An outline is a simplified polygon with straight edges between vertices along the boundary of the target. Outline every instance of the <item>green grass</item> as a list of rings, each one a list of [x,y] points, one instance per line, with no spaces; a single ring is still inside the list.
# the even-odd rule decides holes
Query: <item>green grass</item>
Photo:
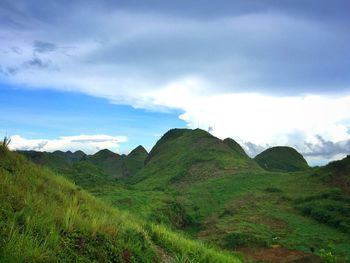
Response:
[[[240,262],[240,260],[231,254],[188,239],[176,233],[170,232],[167,228],[147,223],[134,217],[130,214],[116,209],[97,199],[64,178],[56,175],[49,170],[30,163],[23,157],[0,146],[0,262],[158,262],[162,260],[162,255],[173,261],[177,258],[188,258],[190,262]],[[160,249],[164,253],[159,253]]]
[[[307,170],[309,167],[304,157],[293,148],[284,146],[273,147],[268,149],[257,155],[254,159],[261,167],[267,170],[272,171],[292,172],[301,171]]]
[[[307,169],[301,172],[272,172],[261,169],[255,162],[204,131],[175,129],[165,134],[151,151],[145,167],[133,177],[121,181],[121,185],[104,190],[99,188],[98,195],[117,207],[132,211],[145,219],[166,224],[174,229],[178,229],[191,236],[232,251],[239,247],[268,247],[272,245],[279,245],[288,249],[295,249],[320,255],[334,244],[333,255],[350,260],[350,236],[341,228],[331,225],[303,212],[298,205],[298,200],[305,200],[334,190],[335,188],[320,180],[307,165],[303,164]],[[339,207],[346,209],[345,203],[340,203]],[[185,218],[185,224],[178,223]],[[169,220],[174,217],[181,220]],[[173,207],[174,203],[181,207]],[[349,218],[346,213],[344,220]]]
[[[208,178],[221,176],[222,172],[241,170],[259,170],[260,168],[256,163],[246,156],[238,153],[225,143],[217,138],[202,130],[173,129],[166,133],[157,143],[147,157],[145,168],[131,178],[127,179],[125,183],[133,184],[137,183],[139,188],[150,190],[163,190],[171,185],[181,184],[188,186],[195,182],[208,179]]]
[[[130,222],[141,222],[141,228],[154,246],[157,253],[169,255],[173,262],[215,262],[212,257],[216,257],[217,262],[225,262],[227,257],[231,260],[231,254],[224,251],[233,251],[242,247],[257,248],[261,247],[268,248],[273,245],[278,245],[288,249],[294,249],[326,257],[342,259],[350,261],[350,236],[348,230],[349,214],[348,199],[336,188],[336,184],[329,182],[330,170],[310,169],[297,152],[295,157],[294,152],[279,156],[271,162],[280,164],[277,170],[287,170],[302,169],[298,172],[276,172],[264,170],[253,160],[246,156],[237,143],[230,139],[222,141],[201,130],[173,129],[164,135],[158,142],[145,160],[146,166],[140,168],[130,176],[115,180],[105,176],[104,172],[96,166],[89,167],[84,161],[74,164],[74,173],[68,172],[63,174],[110,206],[118,207],[118,213],[129,212],[136,216]],[[220,247],[222,252],[208,246],[190,239],[198,239],[215,247]],[[140,150],[141,156],[138,160],[138,166],[145,157],[144,152]],[[326,193],[338,193],[330,196]],[[75,214],[75,209],[68,213]],[[69,225],[70,219],[65,224]]]
[[[350,259],[350,236],[341,228],[330,225],[326,222],[319,222],[312,217],[301,212],[297,206],[298,200],[303,200],[330,191],[332,188],[319,182],[317,179],[306,173],[253,173],[249,174],[237,174],[201,182],[182,194],[185,200],[185,207],[190,215],[202,224],[201,230],[197,233],[198,237],[224,247],[231,245],[235,249],[237,245],[253,247],[257,245],[266,246],[277,244],[287,248],[301,250],[307,252],[313,250],[318,254],[331,243],[335,245],[335,253],[343,258]],[[349,216],[336,211],[333,215],[348,220]],[[343,209],[347,209],[346,204],[342,203],[337,206]],[[266,189],[273,189],[273,191],[266,191]],[[228,243],[224,241],[231,240]]]

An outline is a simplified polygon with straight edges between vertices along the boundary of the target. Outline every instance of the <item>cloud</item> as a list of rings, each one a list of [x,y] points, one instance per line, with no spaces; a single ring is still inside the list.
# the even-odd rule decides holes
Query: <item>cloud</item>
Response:
[[[50,67],[51,66],[51,62],[49,61],[44,62],[44,61],[37,57],[35,57],[30,60],[26,61],[24,65],[28,67],[46,68]]]
[[[51,43],[40,41],[38,41],[38,40],[34,42],[34,46],[33,51],[35,52],[42,53],[51,52],[57,49],[56,45],[52,43]]]
[[[323,140],[322,136],[316,135],[314,138],[313,142],[309,142],[301,141],[299,143],[292,145],[297,151],[301,153],[311,166],[319,165],[323,165],[331,161],[341,159],[350,154],[350,139],[342,141],[335,142]],[[259,145],[249,142],[243,142],[242,145],[245,150],[249,156],[254,157],[258,154],[267,149],[271,147],[270,145]]]
[[[269,148],[270,148],[269,145],[261,146],[263,145],[257,145],[253,143],[249,142],[245,142],[241,144],[244,149],[249,156],[253,158],[260,153]]]
[[[92,154],[102,149],[109,149],[113,151],[118,152],[120,144],[127,141],[127,137],[123,136],[96,135],[89,135],[67,136],[63,136],[56,139],[29,139],[22,137],[19,135],[11,136],[11,141],[10,148],[17,150],[29,150],[44,151],[51,152],[57,150],[68,151],[68,150],[72,151],[81,150],[88,154]]]
[[[315,143],[305,143],[305,149],[303,153],[304,156],[317,157],[332,157],[339,154],[344,154],[342,155],[350,154],[350,139],[342,141],[334,142],[327,140],[325,140],[322,136],[316,135],[318,136],[315,136],[318,141]]]
[[[350,124],[350,96],[333,97],[312,95],[288,97],[269,96],[255,93],[231,93],[213,96],[184,94],[184,92],[176,93],[176,85],[168,89],[159,95],[159,101],[165,101],[167,97],[170,105],[182,108],[185,112],[179,117],[186,122],[190,128],[204,128],[213,127],[213,134],[221,138],[231,137],[237,140],[245,147],[248,153],[252,156],[269,146],[288,145],[296,148],[310,159],[318,157],[326,160],[340,154],[344,156],[350,153],[348,142],[350,138],[349,130]],[[182,82],[178,88],[184,87]]]
[[[0,5],[0,27],[1,49],[0,63],[3,69],[0,81],[31,88],[49,88],[59,90],[80,92],[93,96],[104,98],[114,103],[131,105],[135,107],[160,111],[178,109],[184,112],[180,117],[191,127],[214,127],[213,133],[221,138],[231,137],[245,144],[252,153],[268,145],[290,145],[303,149],[309,142],[313,145],[320,143],[317,136],[334,143],[349,140],[350,114],[350,76],[348,72],[350,65],[350,19],[347,13],[349,1],[322,3],[318,1],[275,1],[269,0],[237,1],[207,2],[201,6],[181,0],[175,5],[167,1],[155,1],[154,6],[136,1],[89,1],[62,1],[40,3],[36,1],[2,1]],[[15,46],[20,47],[21,55],[10,49]],[[310,151],[318,150],[311,147]]]
[[[350,22],[345,18],[334,22],[323,19],[318,15],[308,17],[302,14],[300,6],[287,5],[287,10],[276,8],[268,9],[273,5],[268,4],[263,8],[256,1],[250,9],[241,1],[237,1],[236,8],[241,11],[228,15],[223,9],[220,14],[213,17],[179,15],[177,8],[175,13],[149,12],[146,7],[130,9],[124,2],[123,9],[109,3],[101,4],[90,0],[82,6],[65,3],[71,7],[58,3],[40,6],[34,1],[25,3],[12,5],[9,1],[5,7],[7,17],[17,25],[26,22],[27,26],[17,28],[4,24],[0,29],[1,47],[8,50],[15,45],[21,47],[22,56],[11,51],[0,58],[1,65],[5,67],[18,67],[24,63],[33,59],[33,51],[39,53],[42,61],[52,61],[61,71],[48,74],[40,68],[23,70],[18,74],[8,76],[7,81],[23,84],[34,87],[51,87],[57,89],[70,89],[113,100],[124,101],[129,104],[140,99],[138,94],[160,89],[177,79],[185,78],[189,75],[198,77],[206,82],[206,92],[213,93],[240,92],[261,92],[274,95],[302,95],[306,93],[329,93],[331,86],[333,92],[347,92],[350,82],[348,71],[350,64],[350,53],[346,44],[350,42],[349,26]],[[61,47],[74,47],[74,51],[69,52]],[[46,16],[40,11],[46,10]],[[82,75],[86,81],[80,81]],[[65,20],[60,19],[64,13]]]

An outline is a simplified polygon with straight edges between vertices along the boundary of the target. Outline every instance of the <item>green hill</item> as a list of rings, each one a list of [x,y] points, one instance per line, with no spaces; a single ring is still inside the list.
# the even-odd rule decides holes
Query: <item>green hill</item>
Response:
[[[55,151],[51,154],[60,158],[61,158],[65,159],[68,163],[72,164],[77,162],[81,160],[82,160],[85,155],[86,154],[82,151],[77,151],[73,153],[74,152],[69,151],[65,152],[61,151]]]
[[[103,149],[93,155],[85,156],[84,160],[89,162],[95,165],[99,168],[106,174],[111,176],[112,177],[116,178],[121,176],[121,174],[120,174],[122,162],[121,163],[122,156],[107,149]]]
[[[17,151],[20,153],[25,156],[30,160],[36,163],[36,164],[48,166],[54,170],[61,171],[69,170],[69,168],[72,164],[73,162],[69,160],[68,154],[65,153],[61,151],[56,151],[52,153],[48,152],[30,151]]]
[[[128,214],[111,207],[100,201],[62,177],[56,175],[47,169],[34,165],[18,154],[11,152],[1,145],[0,148],[0,262],[7,262],[240,262],[237,258],[228,253],[219,251],[183,237],[168,230],[164,227],[146,223]]]
[[[298,172],[289,172],[295,161],[291,164],[285,161],[299,159],[294,157],[288,158],[289,148],[279,158],[283,161],[282,169],[270,171],[261,168],[256,161],[248,157],[240,146],[231,139],[221,140],[202,130],[174,129],[166,133],[157,143],[148,155],[140,146],[128,155],[138,162],[129,162],[130,167],[138,167],[136,172],[122,177],[117,180],[105,174],[103,170],[85,159],[72,165],[74,167],[82,166],[81,173],[69,173],[63,174],[107,203],[119,209],[133,213],[153,226],[157,223],[157,229],[163,229],[160,224],[192,238],[200,240],[225,250],[238,251],[244,255],[246,261],[253,260],[260,262],[283,262],[287,257],[290,262],[319,262],[320,258],[328,262],[336,262],[340,259],[346,262],[350,260],[350,217],[349,210],[350,200],[328,180],[319,180],[327,174],[323,168],[315,169],[306,167]],[[120,159],[125,163],[126,156],[122,155]],[[182,259],[174,262],[188,262]]]
[[[61,151],[48,152],[26,151],[17,151],[30,160],[37,164],[49,167],[52,170],[65,176],[77,184],[89,189],[99,187],[104,184],[109,184],[120,178],[133,175],[143,168],[145,160],[147,156],[147,151],[142,146],[138,146],[128,155],[120,155],[106,149],[100,151],[93,155],[87,155],[81,151],[77,151],[73,153],[69,151],[65,152]]]
[[[126,156],[125,156],[123,161],[124,165],[123,167],[125,167],[124,170],[124,176],[131,176],[135,174],[143,168],[144,166],[145,161],[148,155],[148,154],[146,150],[143,146],[139,145]]]
[[[327,165],[323,167],[318,168],[315,173],[315,175],[319,176],[325,181],[331,184],[332,185],[339,187],[341,189],[348,195],[350,194],[350,155],[347,155],[346,157],[341,160],[331,162]]]
[[[134,181],[141,181],[148,189],[165,187],[170,184],[190,184],[211,178],[218,177],[227,172],[259,170],[259,166],[245,154],[241,151],[240,146],[234,146],[215,137],[203,130],[197,129],[193,130],[187,129],[172,129],[163,135],[150,152],[145,162],[145,168],[140,171]]]
[[[263,261],[266,256],[273,262],[282,262],[286,256],[292,260],[303,260],[303,262],[318,262],[318,256],[325,257],[329,254],[332,259],[338,257],[350,259],[350,238],[347,233],[348,215],[341,216],[340,210],[330,212],[322,209],[319,216],[334,216],[336,221],[328,222],[315,217],[306,212],[309,206],[308,200],[317,200],[318,196],[328,195],[333,197],[326,201],[331,205],[336,204],[338,208],[346,209],[348,200],[340,196],[335,204],[336,196],[332,193],[337,190],[322,182],[307,169],[297,173],[275,172],[266,171],[246,155],[236,143],[229,140],[221,141],[203,130],[173,129],[166,133],[156,144],[147,157],[144,168],[124,181],[126,188],[108,189],[99,193],[100,197],[119,207],[134,212],[149,220],[162,223],[185,232],[196,238],[219,246],[225,249],[239,250],[249,258]],[[334,244],[334,248],[329,248],[330,243]]]
[[[227,145],[233,150],[237,153],[238,156],[244,157],[248,157],[248,156],[244,150],[237,142],[230,138],[227,138],[222,141]]]
[[[309,168],[309,167],[304,157],[293,148],[284,146],[273,147],[268,149],[257,155],[254,159],[261,167],[267,170],[272,171],[281,171],[290,172],[303,171]]]

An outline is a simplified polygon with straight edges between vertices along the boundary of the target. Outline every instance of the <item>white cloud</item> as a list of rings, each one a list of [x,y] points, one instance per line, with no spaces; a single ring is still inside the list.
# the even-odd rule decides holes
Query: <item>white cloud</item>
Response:
[[[81,150],[88,154],[94,153],[102,149],[109,149],[113,151],[118,152],[120,144],[127,141],[127,137],[123,136],[96,135],[89,135],[67,136],[63,136],[56,139],[29,139],[22,137],[19,135],[15,135],[11,137],[10,149],[19,150],[29,150],[44,151],[51,152],[57,150],[68,151],[68,150],[72,151]]]
[[[114,103],[122,103],[153,110],[180,109],[185,112],[179,117],[192,128],[213,126],[214,134],[220,138],[231,137],[241,142],[250,142],[263,147],[267,145],[291,145],[304,152],[309,151],[304,143],[319,144],[318,136],[335,143],[349,139],[350,115],[349,57],[348,46],[343,44],[349,42],[348,26],[339,26],[335,23],[275,11],[268,12],[248,13],[225,17],[212,17],[208,19],[188,18],[150,13],[131,12],[117,9],[103,10],[87,4],[82,8],[63,8],[65,20],[56,10],[52,13],[60,18],[50,20],[50,15],[42,20],[32,17],[32,12],[24,10],[10,18],[19,27],[0,27],[0,80],[31,88],[45,88],[80,92],[94,96],[105,98]],[[119,142],[107,138],[102,142],[91,141],[81,142],[71,137],[64,137],[54,140],[28,140],[16,135],[13,140],[18,146],[45,150],[66,149],[72,147],[94,151],[98,148],[119,147]],[[50,52],[38,52],[38,44],[42,46],[49,47]],[[329,96],[333,90],[344,93],[336,97]]]
[[[213,127],[213,134],[221,138],[230,137],[235,139],[243,144],[249,142],[258,146],[262,149],[268,146],[287,145],[297,148],[301,152],[307,154],[307,159],[312,163],[320,163],[332,159],[341,152],[341,156],[345,156],[348,147],[343,146],[350,138],[350,95],[337,97],[309,95],[285,97],[269,96],[256,93],[230,93],[214,95],[206,94],[199,88],[203,85],[199,79],[189,78],[170,84],[158,93],[153,93],[155,103],[183,109],[184,113],[178,117],[186,122],[190,128],[204,128]]]

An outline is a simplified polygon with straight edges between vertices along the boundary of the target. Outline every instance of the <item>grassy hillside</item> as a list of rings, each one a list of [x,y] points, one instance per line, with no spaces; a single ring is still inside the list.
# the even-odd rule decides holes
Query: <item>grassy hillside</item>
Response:
[[[56,151],[52,153],[47,152],[29,151],[17,151],[20,153],[25,156],[30,160],[36,163],[36,164],[43,165],[47,166],[54,170],[56,170],[65,171],[70,169],[70,167],[73,163],[68,160],[68,158],[64,152],[60,151]]]
[[[291,151],[287,148],[287,154],[280,155],[282,170],[292,170],[293,172],[275,172],[264,170],[253,160],[248,157],[237,143],[231,139],[220,140],[202,130],[174,129],[166,133],[157,143],[144,161],[145,166],[133,174],[122,179],[109,181],[103,179],[104,171],[90,169],[91,175],[75,179],[93,194],[113,206],[133,213],[153,224],[161,224],[192,237],[220,247],[224,250],[237,251],[244,254],[246,259],[267,262],[291,262],[297,260],[301,262],[319,262],[320,258],[327,262],[350,262],[350,236],[349,232],[350,204],[349,199],[328,179],[330,174],[327,167],[314,170],[308,167],[298,172],[293,171],[296,159],[304,165],[303,159],[288,155]],[[346,167],[335,171],[347,171],[347,161],[335,167]],[[145,156],[144,150],[139,149],[142,154],[139,163]],[[84,160],[73,165],[84,165]],[[97,178],[95,182],[90,178]]]
[[[122,170],[122,156],[107,149],[103,149],[93,155],[86,156],[83,160],[93,164],[99,168],[106,174],[112,177],[116,178],[122,176],[121,172]]]
[[[308,169],[309,167],[304,157],[293,148],[284,146],[273,147],[268,149],[257,155],[254,159],[260,166],[267,170],[272,171],[280,171],[291,172],[302,171]]]
[[[125,157],[123,161],[125,168],[126,173],[128,173],[124,176],[130,176],[135,174],[143,168],[144,166],[145,161],[148,155],[147,151],[146,150],[143,146],[139,145],[126,156]]]
[[[135,212],[147,219],[167,224],[200,239],[228,249],[240,251],[250,258],[271,262],[281,262],[281,254],[287,256],[292,260],[315,260],[329,256],[332,260],[343,258],[350,259],[350,237],[346,230],[348,215],[340,216],[341,210],[334,211],[327,215],[337,217],[338,224],[330,224],[313,216],[317,213],[307,213],[305,208],[311,205],[316,206],[318,196],[331,196],[327,202],[338,200],[337,207],[347,208],[347,200],[341,196],[337,199],[334,195],[338,190],[315,177],[309,169],[299,173],[271,172],[263,170],[252,160],[240,151],[235,151],[236,143],[231,148],[224,142],[201,130],[174,129],[165,134],[151,151],[146,161],[146,166],[134,176],[124,181],[125,186],[103,188],[96,194],[118,207]],[[315,200],[312,205],[308,200]],[[321,216],[325,210],[321,210]]]
[[[129,182],[136,183],[137,181],[139,186],[143,185],[149,190],[156,189],[163,189],[170,185],[182,184],[190,185],[196,182],[210,178],[219,177],[224,173],[246,170],[258,170],[260,169],[256,163],[247,156],[237,151],[227,144],[203,130],[198,129],[194,130],[184,129],[173,129],[165,133],[152,149],[145,162],[146,166]]]
[[[185,238],[168,230],[164,227],[145,223],[128,214],[111,207],[93,197],[88,193],[61,177],[44,168],[40,167],[29,162],[20,155],[9,151],[4,147],[0,145],[0,262],[7,262],[240,262],[237,258],[225,252],[221,252]]]
[[[248,157],[248,156],[244,150],[237,142],[230,138],[227,138],[222,141],[227,145],[233,150],[238,154],[236,155],[238,155],[242,157]]]
[[[24,156],[35,163],[45,166],[65,176],[77,184],[82,186],[85,188],[92,188],[99,187],[104,184],[112,184],[116,179],[133,175],[143,168],[145,160],[147,156],[147,151],[142,146],[138,146],[128,155],[120,155],[105,149],[100,151],[93,155],[87,155],[81,151],[77,151],[73,153],[69,151],[68,152],[56,151],[52,152],[22,151],[18,151]]]
[[[347,155],[344,159],[337,161],[330,162],[329,164],[323,167],[317,168],[314,174],[316,176],[320,178],[324,181],[332,185],[336,186],[340,188],[348,195],[350,195],[350,155]]]

